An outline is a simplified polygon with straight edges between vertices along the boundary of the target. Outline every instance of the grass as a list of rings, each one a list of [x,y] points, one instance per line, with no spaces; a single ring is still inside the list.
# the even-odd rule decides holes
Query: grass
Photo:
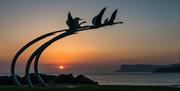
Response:
[[[81,86],[71,87],[35,87],[29,88],[31,87],[25,87],[9,86],[0,86],[0,91],[180,91],[180,88],[171,87],[159,86],[130,86],[114,85],[95,85],[97,86],[93,85],[79,85]]]

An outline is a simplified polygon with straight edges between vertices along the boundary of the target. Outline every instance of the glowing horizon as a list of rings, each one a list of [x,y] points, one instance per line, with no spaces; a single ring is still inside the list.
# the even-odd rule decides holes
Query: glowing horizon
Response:
[[[85,0],[87,1],[77,0],[73,5],[69,2],[74,2],[65,0],[59,1],[54,0],[50,1],[46,0],[37,2],[36,0],[27,1],[19,0],[1,0],[1,13],[0,17],[1,21],[0,23],[1,27],[0,32],[0,69],[4,65],[9,65],[15,53],[25,44],[31,40],[41,35],[49,32],[63,29],[67,28],[65,23],[67,16],[67,12],[70,11],[74,17],[79,16],[89,22],[86,24],[91,24],[91,20],[94,15],[96,15],[99,10],[106,6],[108,6],[107,12],[104,14],[103,20],[107,17],[109,17],[113,10],[117,8],[119,9],[117,19],[116,21],[122,21],[126,22],[122,25],[117,25],[95,30],[80,32],[76,35],[70,36],[58,41],[54,43],[46,49],[40,59],[40,64],[58,64],[56,65],[64,64],[70,66],[73,64],[94,64],[95,66],[112,64],[114,65],[139,63],[156,64],[169,64],[178,63],[180,59],[180,27],[179,29],[180,21],[179,23],[180,15],[180,6],[178,5],[179,1],[177,0],[168,1],[166,0],[151,0],[153,1],[144,0],[140,2],[131,1],[127,0],[121,0],[117,1],[115,0],[107,1],[101,0],[97,1]],[[39,42],[25,52],[19,60],[20,63],[25,64],[29,56],[39,45],[52,38],[52,37],[46,39]],[[94,4],[93,8],[90,4]]]

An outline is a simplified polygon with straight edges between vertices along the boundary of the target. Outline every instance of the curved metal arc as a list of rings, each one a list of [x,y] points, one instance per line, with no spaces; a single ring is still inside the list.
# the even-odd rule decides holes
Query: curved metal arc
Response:
[[[15,67],[18,57],[29,47],[35,43],[47,37],[55,34],[56,33],[66,31],[68,30],[66,29],[62,30],[60,30],[48,33],[41,36],[29,42],[18,51],[15,55],[12,61],[11,66],[11,73],[13,80],[15,84],[21,86],[21,84],[18,80],[15,73]]]
[[[41,55],[44,50],[43,50],[38,54],[36,55],[34,63],[34,69],[35,75],[39,83],[46,87],[49,85],[45,83],[45,82],[41,77],[38,70],[39,59]],[[76,34],[78,33],[74,33],[70,35]]]
[[[25,73],[26,81],[29,87],[33,87],[32,83],[30,79],[29,74],[30,66],[35,56],[39,54],[40,52],[41,54],[41,51],[45,50],[49,45],[58,40],[69,35],[76,34],[76,32],[70,31],[63,33],[55,37],[42,45],[34,52],[33,53],[30,57],[26,65]],[[85,26],[81,28],[74,31],[80,31],[89,29],[93,29],[93,28],[89,26]],[[40,82],[41,82],[41,84],[45,83],[41,80],[37,80]],[[39,76],[38,76],[37,79],[42,79],[38,77],[41,77]],[[46,86],[45,84],[44,86]]]
[[[25,73],[26,81],[29,87],[33,87],[32,83],[30,79],[29,74],[30,66],[35,56],[39,54],[40,52],[41,54],[41,50],[45,50],[48,46],[57,40],[71,34],[74,34],[70,32],[66,32],[64,33],[63,33],[53,38],[47,42],[42,45],[34,52],[33,53],[29,58],[29,59],[26,65]]]
[[[42,51],[37,55],[36,56],[34,64],[34,68],[35,76],[40,84],[46,87],[48,86],[48,83],[47,85],[41,77],[38,70],[38,61],[43,51]]]
[[[28,48],[35,43],[45,38],[60,32],[66,31],[69,29],[64,29],[62,30],[54,31],[43,35],[37,38],[36,38],[33,40],[29,42],[25,45],[17,52],[13,58],[11,65],[11,72],[12,78],[15,84],[19,86],[21,86],[21,84],[18,80],[15,73],[15,67],[18,57]]]

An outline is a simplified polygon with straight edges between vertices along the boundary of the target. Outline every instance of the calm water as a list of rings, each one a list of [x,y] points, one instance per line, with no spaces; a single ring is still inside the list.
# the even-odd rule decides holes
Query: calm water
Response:
[[[110,74],[87,74],[86,76],[94,80],[99,82],[99,84],[104,85],[180,85],[180,73],[112,73]]]

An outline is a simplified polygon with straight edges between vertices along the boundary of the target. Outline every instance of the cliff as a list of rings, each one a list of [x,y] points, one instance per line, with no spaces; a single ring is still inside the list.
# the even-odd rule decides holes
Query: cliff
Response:
[[[124,64],[120,66],[120,68],[115,72],[152,72],[159,68],[163,68],[165,66],[161,65],[152,65],[142,64],[128,65]]]
[[[168,67],[159,68],[152,72],[157,73],[180,73],[180,64],[172,64],[170,65],[166,66]]]
[[[115,72],[146,72],[161,73],[180,73],[180,64],[176,64],[164,65],[152,65],[142,64],[138,64],[130,65],[124,64],[120,66],[120,68]]]

